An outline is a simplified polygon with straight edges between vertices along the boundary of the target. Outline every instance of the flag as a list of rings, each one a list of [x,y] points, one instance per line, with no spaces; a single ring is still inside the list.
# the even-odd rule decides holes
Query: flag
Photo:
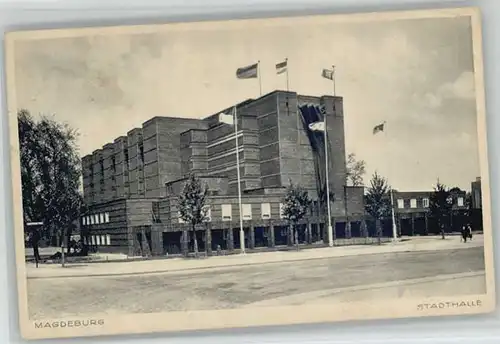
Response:
[[[224,123],[226,124],[233,125],[234,123],[234,118],[233,114],[220,113],[218,119],[220,123]]]
[[[322,77],[327,78],[325,79],[333,80],[334,76],[334,69],[323,69],[322,73]]]
[[[236,77],[239,79],[244,79],[257,78],[258,76],[258,63],[256,63],[251,65],[243,67],[237,69],[236,73]]]
[[[277,74],[281,74],[287,71],[287,60],[284,61],[277,64],[276,65],[276,72]]]
[[[380,132],[384,131],[384,127],[385,123],[385,122],[378,125],[373,128],[373,134],[378,134],[376,133]]]
[[[319,121],[311,123],[310,122],[309,126],[308,126],[311,131],[315,131],[324,132],[325,130],[325,125],[324,121]]]

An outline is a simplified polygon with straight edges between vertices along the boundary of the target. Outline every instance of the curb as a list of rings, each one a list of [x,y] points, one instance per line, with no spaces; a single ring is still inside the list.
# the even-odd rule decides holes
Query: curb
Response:
[[[299,257],[281,260],[264,262],[242,262],[216,266],[218,265],[213,265],[201,267],[188,267],[180,269],[168,269],[152,271],[147,271],[115,273],[101,273],[79,274],[58,275],[52,276],[28,276],[25,278],[34,280],[37,279],[53,279],[76,278],[101,277],[110,277],[117,276],[124,277],[142,275],[149,274],[147,275],[160,274],[182,274],[186,272],[193,272],[198,271],[202,272],[208,270],[216,270],[229,269],[244,266],[254,266],[264,264],[275,264],[284,263],[307,260],[309,261],[320,260],[335,258],[343,258],[354,257],[360,255],[367,256],[385,254],[398,254],[422,252],[437,252],[434,250],[425,250],[417,251],[409,249],[411,250],[405,250],[389,252],[380,252],[360,253],[351,255],[314,257],[310,258]],[[464,249],[472,249],[477,247],[470,247],[468,248],[461,248]]]

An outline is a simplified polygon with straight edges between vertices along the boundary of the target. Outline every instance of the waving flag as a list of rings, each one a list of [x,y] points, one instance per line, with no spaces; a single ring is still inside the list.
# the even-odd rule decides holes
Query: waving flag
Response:
[[[237,69],[236,73],[236,77],[239,79],[246,79],[257,78],[258,76],[258,63],[256,63],[251,65],[243,67]]]
[[[284,61],[277,64],[276,65],[276,73],[279,74],[285,73],[287,70],[287,60],[284,60]]]
[[[378,125],[373,128],[373,133],[374,135],[378,133],[379,132],[383,132],[384,130],[385,122],[382,123]]]
[[[322,77],[327,79],[332,80],[334,79],[334,69],[323,69],[322,73]]]

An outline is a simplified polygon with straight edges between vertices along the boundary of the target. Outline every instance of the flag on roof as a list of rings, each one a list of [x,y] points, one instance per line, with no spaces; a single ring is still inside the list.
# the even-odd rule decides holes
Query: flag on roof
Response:
[[[334,75],[335,73],[334,69],[323,69],[322,73],[322,77],[327,79],[332,80],[334,79]]]
[[[237,69],[236,73],[236,77],[239,79],[244,79],[257,78],[258,76],[258,62],[254,64],[243,67]]]
[[[284,60],[284,61],[277,64],[276,65],[276,72],[277,74],[281,74],[287,71],[287,59]]]

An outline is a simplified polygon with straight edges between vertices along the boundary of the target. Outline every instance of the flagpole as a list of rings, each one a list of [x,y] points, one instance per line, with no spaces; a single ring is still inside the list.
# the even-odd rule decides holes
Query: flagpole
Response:
[[[261,75],[260,64],[260,60],[258,60],[258,72],[259,86],[260,96],[262,96],[262,92]]]
[[[238,107],[234,106],[234,118],[235,136],[236,158],[237,177],[238,191],[239,216],[240,230],[240,242],[241,254],[245,254],[245,235],[243,227],[242,205],[241,194],[241,188],[240,167],[239,154],[238,131],[238,125],[237,108]]]
[[[335,65],[332,65],[332,74],[333,90],[333,96],[336,96],[336,90],[335,73]]]
[[[394,203],[393,194],[393,190],[391,186],[390,190],[391,206],[392,230],[393,234],[393,242],[396,242],[397,240],[397,229],[395,219]]]
[[[288,66],[288,58],[285,58],[286,66],[286,87],[288,93],[289,91],[289,81]]]
[[[329,168],[328,151],[327,128],[327,114],[325,110],[324,119],[324,124],[325,158],[325,167],[326,183],[327,201],[328,223],[328,243],[330,247],[333,247],[333,229],[331,221],[331,210],[330,197],[329,174]]]

